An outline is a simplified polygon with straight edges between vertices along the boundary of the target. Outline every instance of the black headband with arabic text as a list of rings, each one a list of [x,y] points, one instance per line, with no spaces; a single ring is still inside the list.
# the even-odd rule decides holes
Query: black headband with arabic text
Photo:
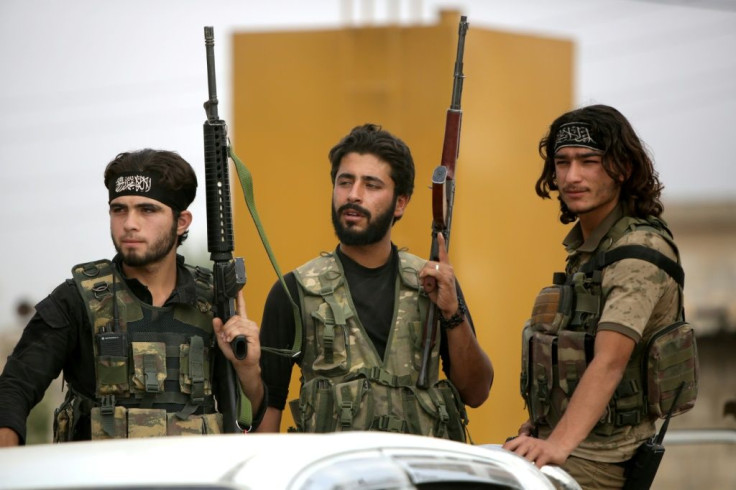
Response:
[[[561,148],[574,146],[577,147],[583,147],[605,152],[605,148],[601,137],[595,133],[589,124],[580,122],[571,122],[563,124],[559,127],[555,136],[554,149],[555,154]]]
[[[118,197],[123,196],[134,195],[141,196],[156,200],[176,210],[181,211],[187,208],[189,203],[183,193],[174,191],[162,185],[158,174],[142,171],[121,173],[111,184],[109,190],[109,203]]]

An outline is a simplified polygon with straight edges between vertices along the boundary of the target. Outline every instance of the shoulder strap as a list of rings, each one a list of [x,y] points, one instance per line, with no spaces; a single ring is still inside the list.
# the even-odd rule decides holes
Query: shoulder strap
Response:
[[[212,272],[208,269],[203,267],[190,265],[185,263],[184,266],[192,276],[195,282],[198,307],[202,312],[211,312],[214,301],[214,284]]]
[[[663,270],[673,278],[680,287],[684,287],[684,271],[680,264],[656,250],[640,245],[624,245],[605,252],[599,252],[589,261],[580,267],[580,271],[589,274],[596,270],[601,270],[615,262],[625,259],[632,258],[643,260],[651,263]]]
[[[93,335],[96,329],[96,317],[92,307],[92,303],[98,304],[106,298],[115,296],[115,272],[111,262],[105,258],[100,260],[75,265],[72,269],[72,276],[78,291],[85,305],[89,321],[92,328]],[[112,303],[114,313],[113,317],[117,317],[117,302],[113,298]],[[113,322],[108,326],[113,330],[117,329],[118,325]]]
[[[587,263],[580,267],[580,271],[589,274],[596,270],[600,270],[620,260],[631,258],[643,260],[651,263],[663,270],[674,279],[680,288],[684,288],[684,271],[679,263],[679,251],[673,240],[671,232],[663,220],[653,216],[638,218],[630,216],[623,216],[611,229],[607,235],[612,245],[625,235],[639,228],[648,228],[663,238],[673,249],[678,258],[676,262],[658,251],[642,245],[625,245],[611,249],[610,245],[597,252]]]
[[[324,291],[333,291],[344,281],[344,276],[338,259],[333,253],[323,252],[319,256],[300,266],[294,271],[296,279],[306,293],[313,295],[322,295]]]

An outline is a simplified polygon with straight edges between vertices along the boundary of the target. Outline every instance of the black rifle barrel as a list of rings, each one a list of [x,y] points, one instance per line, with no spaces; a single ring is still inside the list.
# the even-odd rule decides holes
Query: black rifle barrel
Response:
[[[462,93],[464,77],[463,70],[464,47],[466,34],[469,27],[466,16],[461,16],[458,32],[458,42],[455,67],[452,97],[450,109],[455,110],[460,110],[460,104]]]
[[[226,123],[217,116],[217,103],[214,49],[214,33],[212,27],[205,27],[205,42],[207,62],[209,98],[204,104],[208,120],[203,124],[208,247],[213,266],[215,297],[214,303],[215,315],[224,322],[237,313],[236,302],[237,293],[245,283],[245,270],[242,258],[233,259],[233,227],[229,175],[228,144]],[[230,343],[237,358],[242,359],[247,356],[247,342],[244,335],[240,335]]]
[[[205,107],[207,114],[208,121],[215,121],[219,120],[217,105],[218,106],[216,79],[216,75],[214,49],[214,29],[210,26],[204,28],[208,79],[208,84],[209,100],[205,103]]]

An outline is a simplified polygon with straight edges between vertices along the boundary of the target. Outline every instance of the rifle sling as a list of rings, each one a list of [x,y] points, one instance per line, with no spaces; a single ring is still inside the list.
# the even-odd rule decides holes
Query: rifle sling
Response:
[[[299,356],[301,352],[302,334],[302,322],[298,307],[291,295],[270,246],[264,229],[262,225],[256,208],[253,188],[252,175],[248,169],[237,156],[232,149],[231,145],[228,144],[228,153],[234,163],[243,192],[245,201],[261,240],[267,253],[271,263],[288,297],[291,304],[295,323],[295,337],[293,346],[291,350],[266,347],[262,346],[261,350],[279,355],[293,358]]]

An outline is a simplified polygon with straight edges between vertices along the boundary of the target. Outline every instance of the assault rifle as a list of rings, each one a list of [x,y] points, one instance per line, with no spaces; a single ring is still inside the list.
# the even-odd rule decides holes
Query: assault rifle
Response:
[[[443,234],[446,246],[449,251],[450,232],[455,191],[455,168],[459,152],[460,135],[462,118],[461,101],[463,82],[463,59],[465,38],[468,28],[467,16],[461,16],[459,25],[457,53],[454,69],[454,79],[451,104],[447,112],[441,164],[434,169],[432,177],[432,208],[433,214],[430,255],[430,260],[439,261],[439,246],[437,237],[439,233]],[[440,313],[436,305],[432,305],[428,310],[423,333],[422,355],[421,366],[417,382],[417,387],[424,389],[428,388],[428,373],[430,356],[437,330],[437,324]]]
[[[230,191],[227,129],[225,121],[218,118],[217,104],[214,47],[214,27],[204,27],[208,79],[209,99],[203,104],[208,118],[203,125],[208,246],[210,257],[213,263],[214,297],[214,316],[225,322],[237,313],[236,296],[246,282],[245,266],[242,258],[233,258],[233,229]],[[238,400],[240,392],[233,367],[218,349],[215,361],[217,365],[218,382],[222,387],[221,393],[227,393],[227,399],[218,400],[218,405],[222,413],[225,432],[238,432],[237,415]],[[244,359],[247,354],[247,343],[244,335],[240,335],[231,342],[231,347],[237,359]]]
[[[205,42],[207,62],[209,98],[204,104],[207,116],[204,126],[204,150],[208,248],[213,265],[215,299],[214,304],[215,316],[220,318],[224,322],[237,313],[236,296],[246,282],[245,265],[242,257],[233,258],[233,229],[229,177],[228,143],[226,123],[218,117],[214,49],[214,32],[212,27],[205,27]],[[247,343],[245,337],[241,335],[232,341],[231,346],[237,359],[244,359],[247,354]]]

